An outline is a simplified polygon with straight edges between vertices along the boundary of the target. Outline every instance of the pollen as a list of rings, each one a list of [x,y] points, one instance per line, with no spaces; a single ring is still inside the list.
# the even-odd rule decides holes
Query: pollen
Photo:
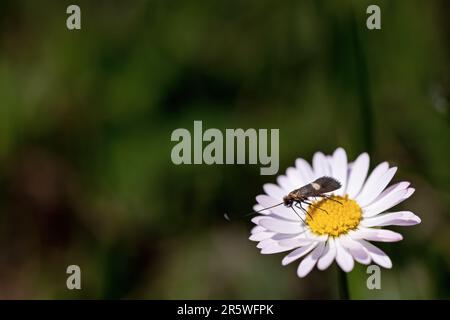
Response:
[[[335,237],[348,232],[357,228],[361,220],[362,215],[360,206],[346,195],[345,197],[337,196],[331,196],[330,199],[324,198],[322,200],[314,202],[313,204],[309,206],[306,217],[306,223],[310,227],[311,231],[319,235],[329,235]]]

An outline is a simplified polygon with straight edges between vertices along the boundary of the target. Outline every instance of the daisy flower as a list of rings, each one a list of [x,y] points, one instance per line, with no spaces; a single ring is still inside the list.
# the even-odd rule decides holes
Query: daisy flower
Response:
[[[420,223],[420,218],[411,211],[385,212],[411,196],[415,189],[410,187],[410,182],[400,182],[387,187],[397,171],[396,167],[389,167],[387,162],[380,163],[368,176],[369,166],[369,155],[366,153],[360,154],[354,162],[348,162],[346,152],[340,147],[330,157],[318,151],[313,157],[312,166],[302,158],[296,160],[295,167],[289,167],[284,175],[279,176],[276,184],[267,183],[263,187],[265,193],[256,197],[255,212],[283,202],[283,197],[293,190],[312,182],[319,177],[328,176],[338,180],[341,184],[340,188],[329,194],[328,198],[309,199],[313,204],[309,206],[304,203],[305,213],[282,205],[261,212],[251,220],[256,225],[251,232],[250,240],[258,242],[257,246],[263,255],[290,251],[281,261],[285,265],[302,258],[297,270],[298,277],[304,277],[316,266],[321,270],[328,268],[335,260],[342,270],[349,272],[353,269],[355,261],[366,265],[373,262],[385,268],[392,268],[392,262],[385,253],[368,241],[393,242],[402,240],[402,235],[396,232],[380,228],[388,225],[408,226]]]

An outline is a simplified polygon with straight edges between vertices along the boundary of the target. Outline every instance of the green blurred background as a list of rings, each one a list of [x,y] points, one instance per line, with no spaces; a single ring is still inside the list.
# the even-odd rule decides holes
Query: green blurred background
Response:
[[[251,225],[247,219],[229,222],[223,218],[223,212],[249,212],[264,183],[275,181],[275,176],[260,176],[259,165],[173,165],[170,159],[172,130],[182,127],[193,131],[193,120],[203,120],[203,128],[280,128],[280,174],[300,156],[310,160],[315,151],[332,152],[337,146],[345,147],[351,160],[364,150],[371,153],[371,167],[384,160],[400,167],[394,181],[411,181],[417,193],[398,208],[407,208],[422,217],[422,224],[409,228],[394,227],[406,237],[401,243],[379,245],[392,257],[394,269],[382,271],[382,290],[367,290],[365,266],[358,265],[349,276],[351,298],[450,299],[450,151],[449,105],[450,85],[450,2],[446,0],[335,1],[315,0],[270,1],[266,0],[178,1],[26,1],[0,0],[0,299],[118,298],[283,299],[337,298],[337,266],[323,272],[315,270],[305,279],[296,278],[296,264],[281,267],[281,254],[263,256],[248,238]],[[371,3],[382,7],[382,31],[369,31],[366,27],[366,8]],[[66,268],[75,263],[82,269],[82,291],[66,289]],[[81,8],[82,30],[66,30],[67,5],[78,4]]]

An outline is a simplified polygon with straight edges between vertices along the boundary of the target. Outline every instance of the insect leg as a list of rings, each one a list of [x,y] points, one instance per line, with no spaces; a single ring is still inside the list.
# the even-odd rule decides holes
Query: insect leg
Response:
[[[297,208],[299,208],[300,209],[312,219],[313,219],[312,215],[303,207],[301,202],[297,202],[296,204]]]
[[[308,201],[304,200],[303,202],[315,208],[323,211],[328,214],[329,214],[326,210],[314,205],[314,204]]]
[[[332,201],[334,201],[342,205],[342,202],[338,201],[339,200],[334,199],[328,195],[321,195],[322,197]]]
[[[306,226],[306,222],[305,221],[294,208],[292,205],[290,207],[295,213],[302,221]]]
[[[295,207],[299,209],[303,212],[304,212],[306,216],[307,212],[300,204],[301,203],[296,202],[295,205]]]

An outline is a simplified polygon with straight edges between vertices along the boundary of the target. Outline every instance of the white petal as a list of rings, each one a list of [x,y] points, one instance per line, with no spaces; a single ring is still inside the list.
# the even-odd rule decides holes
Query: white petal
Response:
[[[255,204],[253,207],[254,212],[255,211],[259,211],[265,208],[259,204]],[[261,214],[263,214],[262,211]]]
[[[266,229],[264,227],[260,226],[254,226],[251,230],[251,234],[253,234],[266,231]]]
[[[358,197],[357,201],[358,201],[359,206],[364,207],[370,204],[378,197],[391,181],[397,170],[397,167],[393,167],[386,171],[377,181],[370,185],[370,189],[367,189],[365,195],[362,197]]]
[[[299,233],[303,231],[304,229],[300,223],[296,222],[289,222],[284,220],[271,218],[267,218],[265,219],[261,219],[258,224],[264,227],[270,231],[279,232],[277,233],[294,234]]]
[[[249,238],[249,240],[254,241],[260,241],[268,239],[272,237],[272,236],[276,234],[273,232],[260,232],[252,234]]]
[[[257,216],[256,216],[251,219],[251,223],[252,222],[257,225],[259,225],[259,223],[262,219],[267,218],[267,216],[261,215]]]
[[[408,187],[407,192],[402,201],[408,198],[415,192],[415,188],[409,188]]]
[[[344,191],[346,190],[347,174],[347,156],[343,148],[337,148],[333,154],[333,156],[331,164],[331,168],[332,176],[336,179],[341,183],[342,187],[334,192],[334,193],[338,195],[343,195]]]
[[[267,195],[258,195],[255,200],[264,208],[271,208],[259,212],[266,215],[272,212],[276,215],[285,219],[296,221],[301,221],[295,212],[290,208],[285,207],[280,201],[271,197]]]
[[[302,247],[310,245],[312,243],[316,243],[319,241],[313,241],[312,239],[298,238],[294,238],[292,239],[286,239],[278,241],[279,245],[285,247]]]
[[[267,246],[263,247],[261,250],[261,254],[271,254],[283,252],[292,250],[294,248],[290,247],[285,247],[281,246],[277,243],[274,243],[274,244]]]
[[[358,242],[362,244],[369,254],[374,262],[385,268],[390,268],[392,267],[392,263],[389,257],[383,251],[372,244],[366,241],[362,240],[358,240]]]
[[[272,214],[264,215],[260,215],[256,216],[251,219],[251,222],[259,226],[260,221],[264,219],[271,218],[275,219],[279,219],[283,221],[287,221],[289,220],[285,220],[278,217],[280,216],[275,215],[271,213]],[[267,229],[261,226],[265,231],[269,231]]]
[[[312,239],[303,238],[297,237],[288,239],[282,240],[280,240],[279,243],[282,246],[297,246],[297,247],[310,245],[313,242],[317,242]]]
[[[309,163],[303,159],[302,158],[298,158],[295,162],[296,167],[302,178],[305,183],[306,184],[312,182],[314,179],[314,174],[312,169]]]
[[[368,206],[363,209],[363,216],[369,218],[367,217],[372,217],[391,208],[401,202],[404,201],[409,189],[404,190],[400,190],[395,192],[390,193],[386,196],[380,199]]]
[[[271,183],[267,183],[263,185],[263,188],[266,194],[273,198],[280,201],[277,202],[281,202],[286,194],[286,193],[282,188],[277,185]]]
[[[276,233],[272,238],[272,239],[277,240],[278,244],[281,240],[291,239],[299,236],[298,234],[290,234]]]
[[[343,271],[348,272],[349,272],[353,269],[354,265],[354,260],[351,254],[340,244],[340,240],[339,239],[335,239],[336,251],[336,261]]]
[[[324,176],[330,176],[331,174],[329,163],[326,158],[324,154],[321,152],[316,152],[313,157],[313,166],[314,170],[315,178],[318,178]]]
[[[292,238],[292,235],[278,234],[273,234],[272,237],[261,240],[257,245],[257,248],[262,249],[268,247],[270,247],[276,245],[278,249],[279,248],[282,248],[280,247],[291,249],[295,248],[297,246],[286,246],[288,245],[281,246],[278,238],[282,239],[282,237],[291,236]]]
[[[371,192],[375,187],[379,179],[388,171],[389,167],[387,162],[383,162],[376,167],[369,176],[362,189],[360,193],[356,196],[355,200],[361,205],[361,203],[365,203],[367,198],[371,196]]]
[[[296,187],[293,188],[296,189],[308,183],[306,182],[305,182],[300,174],[300,172],[294,167],[289,167],[286,171],[286,175],[292,184]]]
[[[362,245],[358,242],[352,239],[348,235],[344,235],[339,238],[340,244],[346,248],[356,261],[362,264],[366,264],[366,265],[370,263],[371,259],[369,255]]]
[[[282,206],[281,201],[278,200],[270,196],[264,194],[256,196],[256,201],[264,208],[266,208],[266,211],[272,210],[267,208],[271,207],[275,205],[280,204],[280,206]]]
[[[328,268],[331,264],[335,258],[336,254],[336,249],[334,239],[335,238],[329,237],[328,242],[327,240],[326,246],[322,255],[318,262],[318,269],[320,270],[324,270]]]
[[[284,266],[300,258],[305,255],[317,246],[317,243],[315,242],[307,246],[304,246],[296,249],[283,258],[282,263],[283,267]]]
[[[354,198],[357,196],[361,189],[367,176],[368,171],[369,167],[369,155],[366,153],[362,153],[355,161],[352,166],[351,172],[350,173],[346,192],[350,198]]]
[[[297,271],[297,275],[301,278],[305,277],[314,267],[318,260],[320,258],[324,248],[324,244],[325,243],[321,242],[316,247],[307,257],[302,260],[298,267]]]
[[[270,247],[276,245],[276,246],[282,248],[280,247],[291,249],[295,248],[297,246],[290,246],[286,245],[282,246],[281,247],[279,239],[284,239],[281,237],[291,236],[293,235],[278,234],[274,234],[271,238],[264,239],[260,241],[257,245],[257,248],[264,249],[262,248]]]
[[[402,198],[395,202],[393,206],[395,206],[400,203],[407,199],[415,192],[415,188],[410,188],[406,189],[407,192],[406,193]]]
[[[366,218],[361,221],[361,225],[366,227],[383,226],[395,225],[402,226],[409,226],[418,224],[422,221],[418,216],[413,213],[409,211],[400,211],[398,212],[386,213],[377,215],[371,218]]]
[[[376,198],[374,202],[386,196],[391,193],[396,192],[400,190],[404,190],[407,189],[410,184],[411,183],[403,181],[392,185],[387,188]]]
[[[308,229],[304,229],[306,230],[300,234],[295,236],[288,239],[284,239],[279,241],[280,245],[289,246],[303,246],[308,245],[313,242],[324,242],[327,240],[328,236],[319,236],[315,235],[308,231]]]
[[[262,240],[257,244],[257,248],[261,249],[267,247],[277,244],[278,244],[278,242],[270,238]]]
[[[372,241],[389,242],[394,242],[399,241],[403,239],[402,235],[396,232],[389,230],[383,229],[379,229],[367,228],[360,226],[358,230],[349,232],[349,235],[354,239],[363,239]]]
[[[281,175],[277,178],[277,182],[280,186],[286,193],[287,194],[296,188],[294,184],[290,181],[287,176],[283,175]]]

